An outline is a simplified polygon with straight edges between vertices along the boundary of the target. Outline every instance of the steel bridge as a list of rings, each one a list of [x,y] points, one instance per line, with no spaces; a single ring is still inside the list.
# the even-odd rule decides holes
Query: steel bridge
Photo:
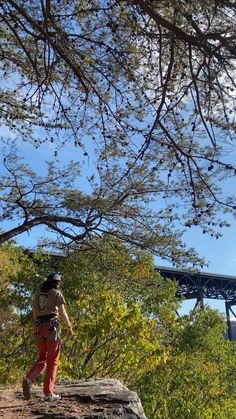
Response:
[[[231,307],[236,306],[236,277],[232,276],[209,273],[202,272],[188,271],[165,267],[157,266],[156,269],[163,277],[177,281],[178,285],[177,296],[181,297],[188,300],[191,299],[196,299],[196,305],[204,306],[204,298],[211,299],[225,300],[225,305],[229,339],[233,341],[233,333],[231,316],[236,318],[236,314]]]

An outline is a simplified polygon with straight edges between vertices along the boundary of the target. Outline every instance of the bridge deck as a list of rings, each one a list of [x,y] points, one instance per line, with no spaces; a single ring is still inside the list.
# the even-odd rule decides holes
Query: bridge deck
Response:
[[[186,271],[167,267],[157,266],[156,269],[163,277],[169,278],[177,281],[179,286],[178,288],[177,295],[183,296],[187,299],[196,298],[200,295],[204,298],[226,300],[236,300],[236,277],[232,276],[216,274],[214,273],[196,272]]]

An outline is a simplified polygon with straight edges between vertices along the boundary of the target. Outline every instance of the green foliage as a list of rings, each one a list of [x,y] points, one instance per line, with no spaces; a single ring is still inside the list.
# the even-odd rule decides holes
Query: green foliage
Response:
[[[154,268],[153,260],[149,255],[139,252],[131,253],[129,249],[115,239],[112,244],[104,238],[93,241],[93,245],[88,252],[76,252],[61,261],[59,269],[63,274],[62,291],[66,298],[68,312],[73,325],[74,335],[72,339],[66,338],[63,326],[63,342],[58,374],[58,378],[71,379],[98,377],[113,377],[121,379],[129,388],[135,390],[141,398],[147,417],[151,419],[217,419],[234,418],[236,414],[236,391],[234,385],[236,374],[235,344],[224,339],[225,321],[222,315],[208,307],[194,310],[187,316],[177,317],[176,313],[179,303],[175,297],[176,285],[172,281],[161,278]],[[31,304],[32,294],[44,279],[45,273],[49,268],[49,259],[40,253],[31,259],[19,249],[9,245],[0,248],[1,271],[0,308],[1,312],[0,333],[0,383],[18,382],[29,368],[36,354],[32,331]]]
[[[137,384],[143,403],[146,407],[147,416],[153,419],[173,419],[177,417],[182,419],[203,418],[208,419],[215,418],[234,418],[236,413],[234,380],[236,376],[235,344],[224,339],[223,334],[225,330],[225,321],[219,313],[207,307],[203,310],[199,309],[187,316],[179,319],[174,334],[169,341],[170,351],[165,365],[159,364],[151,373],[144,375],[142,380]]]
[[[160,363],[165,355],[161,343],[174,323],[174,311],[178,304],[174,297],[175,285],[170,281],[163,282],[159,274],[155,272],[153,262],[150,256],[139,253],[132,255],[129,250],[115,239],[112,246],[105,240],[98,240],[94,242],[95,249],[87,253],[80,252],[73,255],[61,265],[61,269],[64,273],[66,287],[63,292],[69,302],[68,309],[74,321],[75,338],[72,342],[68,341],[64,343],[64,351],[62,357],[63,372],[74,377],[109,376],[117,376],[130,385],[153,365]]]
[[[75,254],[63,264],[66,285],[65,292],[70,300],[69,308],[75,320],[76,342],[65,342],[62,364],[68,377],[86,377],[107,375],[121,378],[126,384],[140,395],[147,417],[154,419],[168,419],[217,418],[234,417],[236,410],[233,382],[236,377],[236,364],[234,344],[224,339],[225,321],[221,315],[207,307],[203,310],[197,310],[184,317],[176,318],[175,311],[179,303],[174,299],[175,284],[162,279],[155,271],[152,259],[147,255],[140,253],[133,255],[121,244],[114,240],[113,247],[105,241],[97,241],[95,250],[91,252]]]
[[[156,325],[154,321],[142,315],[138,303],[132,302],[125,304],[124,300],[121,295],[117,291],[110,289],[104,289],[98,293],[100,294],[82,295],[78,301],[77,314],[74,318],[75,325],[74,328],[75,334],[73,343],[67,342],[64,345],[64,349],[61,360],[62,369],[61,374],[66,374],[70,377],[75,378],[85,378],[106,376],[119,378],[127,383],[131,383],[145,371],[149,369],[150,362],[154,365],[160,362],[162,353],[160,346],[160,340],[159,335],[156,330]]]

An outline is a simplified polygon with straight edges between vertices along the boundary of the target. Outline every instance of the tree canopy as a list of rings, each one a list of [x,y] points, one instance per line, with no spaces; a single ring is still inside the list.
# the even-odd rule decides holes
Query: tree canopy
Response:
[[[143,243],[143,247],[181,264],[193,251],[184,248],[180,231],[195,225],[217,238],[226,222],[217,215],[223,212],[235,214],[236,204],[235,196],[222,192],[226,182],[235,177],[236,169],[232,157],[235,147],[235,3],[225,0],[189,1],[119,0],[65,1],[44,0],[22,1],[6,0],[0,4],[1,26],[0,51],[1,101],[0,112],[2,124],[8,127],[18,143],[22,140],[31,142],[36,148],[45,143],[55,144],[55,156],[63,152],[63,146],[75,145],[80,161],[96,156],[91,177],[92,193],[85,196],[78,186],[61,189],[66,175],[61,169],[52,175],[52,167],[47,178],[39,179],[26,169],[14,168],[14,155],[4,155],[6,177],[0,182],[0,189],[6,191],[1,200],[3,208],[1,222],[12,216],[19,218],[17,227],[4,232],[1,236],[2,242],[24,231],[28,231],[38,224],[46,225],[60,236],[62,244],[74,242],[82,244],[93,234],[108,233],[138,246]],[[152,198],[156,203],[157,211],[150,213]],[[197,260],[193,252],[193,264]]]
[[[164,279],[156,272],[153,259],[146,253],[137,251],[135,255],[126,247],[114,239],[112,244],[103,238],[89,253],[77,252],[61,260],[59,268],[63,278],[61,286],[75,334],[72,339],[64,338],[66,331],[62,325],[63,348],[59,364],[58,378],[71,380],[105,376],[120,378],[125,385],[137,392],[141,399],[147,417],[154,419],[173,419],[177,417],[185,419],[203,419],[234,417],[236,413],[235,390],[236,367],[235,360],[235,343],[224,339],[226,324],[222,315],[206,306],[202,309],[197,309],[185,316],[179,317],[176,312],[180,302],[175,296],[176,285],[172,280]],[[0,384],[19,383],[33,361],[36,349],[33,340],[31,306],[33,294],[45,278],[45,271],[51,267],[49,261],[43,254],[35,254],[33,258],[29,258],[18,248],[5,244],[0,247],[1,275],[0,298]],[[104,251],[99,252],[97,246]]]

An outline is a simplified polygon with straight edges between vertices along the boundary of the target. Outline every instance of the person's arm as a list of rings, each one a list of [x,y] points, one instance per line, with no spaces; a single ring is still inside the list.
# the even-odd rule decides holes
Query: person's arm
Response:
[[[33,320],[36,321],[37,320],[36,313],[34,308],[33,306],[32,312]]]
[[[59,316],[62,320],[67,328],[67,334],[68,336],[72,336],[73,334],[73,332],[71,324],[67,313],[65,308],[64,304],[63,304],[58,307]]]

